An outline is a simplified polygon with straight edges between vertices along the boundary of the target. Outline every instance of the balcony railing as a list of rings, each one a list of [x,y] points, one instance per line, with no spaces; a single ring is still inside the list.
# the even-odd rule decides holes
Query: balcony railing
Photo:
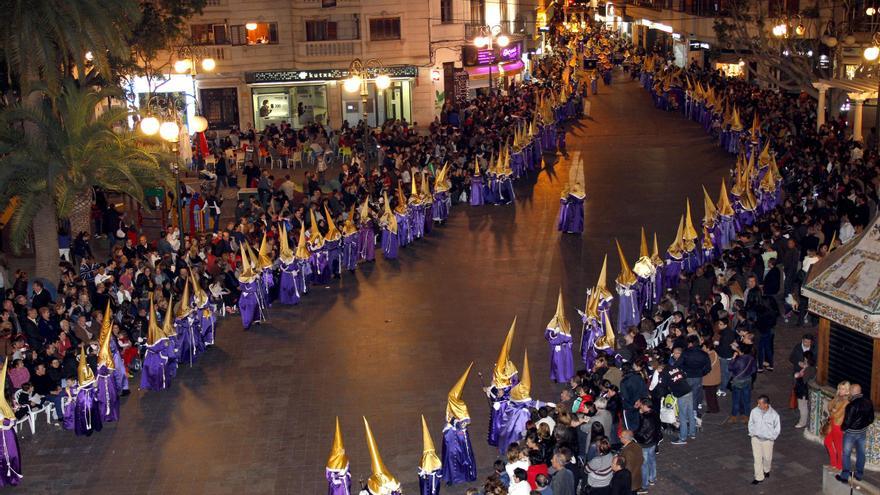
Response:
[[[361,55],[361,40],[351,40],[349,41],[330,41],[308,42],[300,42],[296,43],[297,51],[297,56],[301,58],[322,58],[327,59],[350,58]]]
[[[628,4],[641,7],[651,8],[657,10],[671,10],[696,16],[709,17],[723,16],[727,15],[727,5],[729,0],[629,0]]]

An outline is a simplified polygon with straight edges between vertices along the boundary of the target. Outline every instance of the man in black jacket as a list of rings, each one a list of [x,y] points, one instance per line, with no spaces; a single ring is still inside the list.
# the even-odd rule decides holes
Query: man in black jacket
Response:
[[[737,335],[735,331],[730,327],[726,318],[722,318],[717,323],[718,330],[717,337],[715,341],[715,348],[719,358],[719,363],[721,370],[721,383],[717,395],[720,396],[725,396],[728,389],[729,375],[729,364],[733,356],[734,351],[731,345],[736,342]]]
[[[863,396],[861,386],[855,383],[850,386],[851,393],[850,401],[846,408],[843,422],[840,428],[844,431],[843,444],[843,471],[834,477],[839,481],[847,484],[850,475],[854,475],[855,479],[861,481],[864,474],[866,439],[866,432],[875,419],[874,407],[870,399]],[[851,467],[851,451],[856,448],[856,468],[854,474]]]
[[[623,376],[620,382],[620,393],[623,409],[623,416],[625,429],[635,430],[638,428],[639,412],[636,405],[638,399],[648,394],[647,387],[643,378],[634,368],[633,364],[629,363],[624,363],[623,368]]]
[[[696,335],[689,335],[687,338],[687,348],[673,365],[679,368],[685,373],[687,382],[691,389],[693,410],[701,417],[700,409],[703,399],[703,395],[702,378],[711,371],[711,363],[708,354],[702,350],[699,337]]]
[[[642,488],[647,489],[648,485],[655,485],[657,475],[656,470],[656,447],[662,436],[658,414],[653,409],[651,397],[645,397],[638,400],[636,404],[640,412],[639,428],[634,433],[634,438],[638,444],[642,447],[643,461],[642,470]]]

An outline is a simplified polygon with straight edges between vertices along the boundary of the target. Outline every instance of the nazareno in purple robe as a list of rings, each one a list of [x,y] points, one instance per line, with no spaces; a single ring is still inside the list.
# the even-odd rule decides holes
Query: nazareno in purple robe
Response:
[[[175,318],[174,324],[180,345],[179,355],[181,361],[187,363],[191,366],[195,363],[198,357],[204,350],[204,343],[202,339],[200,331],[195,324],[195,318],[192,312],[184,317]]]
[[[356,232],[352,234],[343,236],[342,241],[342,256],[341,261],[342,269],[352,272],[356,269],[359,257],[358,252],[358,233]]]
[[[166,349],[170,344],[167,338],[163,338],[151,345],[146,346],[141,374],[140,388],[144,390],[158,391],[168,388],[171,378],[168,374],[167,369],[169,360]]]
[[[582,234],[584,227],[584,198],[578,198],[568,194],[566,197],[560,200],[560,209],[557,220],[557,229],[561,232],[577,234]]]
[[[21,460],[18,439],[14,427],[15,423],[15,419],[3,418],[0,424],[0,439],[2,439],[2,458],[0,458],[0,487],[7,486],[18,486],[22,477]]]
[[[470,206],[480,206],[484,205],[483,188],[483,181],[481,176],[471,176],[470,199]]]
[[[420,468],[418,472],[419,482],[419,495],[439,495],[443,475],[441,469],[439,469],[429,472],[424,471]]]
[[[358,255],[359,261],[375,261],[375,255],[376,235],[372,226],[372,221],[367,221],[367,222],[360,224],[358,232]]]
[[[311,281],[313,284],[320,285],[328,284],[332,275],[329,264],[329,254],[326,249],[326,241],[319,249],[312,251],[309,260],[310,260],[312,276]]]
[[[79,387],[76,397],[76,402],[74,412],[74,431],[77,436],[91,436],[93,432],[99,432],[102,428],[100,406],[97,400],[97,395],[98,391],[95,382],[90,382],[85,385]]]
[[[517,401],[509,400],[504,404],[501,412],[502,416],[502,421],[499,432],[498,443],[499,451],[505,455],[511,443],[518,442],[522,439],[526,430],[526,423],[531,420],[531,413],[530,408],[539,408],[545,405],[545,403],[530,399],[529,400]]]
[[[296,258],[295,262],[294,262],[297,269],[294,273],[295,277],[295,285],[301,298],[308,293],[308,282],[311,275],[311,264],[309,259]]]
[[[324,248],[327,253],[327,266],[331,276],[335,276],[340,274],[342,269],[342,255],[341,246],[342,242],[341,238],[336,240],[325,240],[325,244]]]
[[[595,362],[597,355],[594,345],[597,339],[604,334],[602,327],[596,318],[588,317],[582,313],[582,324],[581,357],[586,370],[591,370]]]
[[[351,495],[351,473],[348,465],[347,464],[343,470],[333,470],[325,467],[325,475],[328,482],[328,495]]]
[[[117,391],[120,392],[124,390],[129,390],[129,381],[124,360],[119,351],[115,338],[111,338],[110,341],[112,355],[114,363],[114,368],[112,375],[117,387]]]
[[[638,293],[635,287],[616,284],[618,295],[618,333],[622,335],[626,333],[630,326],[638,326],[641,316],[641,305],[638,300]]]
[[[459,420],[453,419],[451,423],[447,423],[443,431],[442,464],[442,475],[448,485],[477,481],[477,469],[472,446],[467,427],[470,421],[469,419]]]
[[[260,272],[260,276],[258,282],[260,291],[259,295],[260,299],[259,300],[264,310],[272,305],[271,304],[270,290],[275,286],[273,271],[271,268],[265,268]]]
[[[258,282],[254,280],[247,282],[242,282],[240,279],[239,286],[241,293],[238,303],[243,326],[246,331],[253,323],[262,321],[262,310],[259,303],[258,296]]]
[[[394,215],[396,219],[398,229],[396,234],[398,239],[399,247],[404,247],[412,241],[412,234],[410,228],[411,219],[408,214],[402,214],[394,211]]]
[[[518,383],[518,375],[514,375],[511,379],[511,385],[500,389],[496,386],[493,384],[487,392],[487,394],[491,404],[489,426],[487,437],[487,441],[489,445],[497,447],[500,428],[503,420],[502,413],[506,403],[509,399],[510,390]],[[500,390],[502,395],[496,394]]]
[[[411,236],[413,240],[424,237],[425,223],[425,207],[420,204],[409,204],[409,214],[411,222]]]
[[[435,222],[445,222],[449,215],[449,196],[448,191],[441,191],[437,192],[434,192],[434,200],[432,206],[432,217]]]
[[[281,304],[292,305],[299,303],[300,296],[296,286],[296,260],[291,258],[290,263],[280,260],[281,271],[279,285],[279,300]]]
[[[76,400],[77,392],[71,388],[68,388],[63,391],[67,396],[68,400],[63,403],[62,417],[62,427],[66,430],[74,430],[75,424],[75,416]]]
[[[114,422],[119,419],[120,404],[119,403],[119,392],[115,381],[113,378],[113,372],[114,371],[101,364],[98,368],[97,379],[97,399],[102,423]]]
[[[382,249],[385,259],[396,259],[398,255],[399,244],[398,239],[398,234],[391,231],[383,227],[382,232]]]
[[[574,369],[572,351],[572,336],[555,330],[551,328],[547,328],[544,335],[550,347],[550,377],[552,381],[559,383],[567,383],[574,374]]]
[[[213,309],[210,304],[206,302],[204,306],[195,309],[199,322],[199,326],[205,347],[210,346],[215,344],[216,316]]]
[[[682,258],[676,258],[667,254],[666,259],[666,263],[663,269],[663,287],[673,288],[677,286],[679,282],[679,276],[682,270],[682,265],[683,261]]]

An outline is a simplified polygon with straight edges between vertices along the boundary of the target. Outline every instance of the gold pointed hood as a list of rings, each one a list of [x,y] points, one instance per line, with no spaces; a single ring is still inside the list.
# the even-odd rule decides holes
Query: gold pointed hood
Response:
[[[9,403],[7,401],[5,397],[6,378],[8,371],[8,363],[12,357],[5,357],[2,368],[2,376],[0,376],[0,415],[2,415],[2,419],[16,420],[15,414]]]
[[[481,175],[479,163],[477,159],[475,157],[474,164],[474,170],[473,175],[474,177],[478,177]]]
[[[676,236],[672,244],[668,247],[667,252],[670,256],[676,259],[680,259],[682,255],[683,243],[682,235],[684,227],[684,216],[681,216],[677,231]]]
[[[427,172],[423,171],[421,175],[421,189],[422,203],[426,205],[433,203],[433,194],[431,193],[429,181]]]
[[[758,136],[761,134],[760,127],[761,126],[760,121],[759,115],[758,115],[757,110],[754,115],[752,125],[750,131],[751,136],[753,141],[756,141]]]
[[[424,416],[425,415],[421,415],[422,430],[423,436],[423,452],[419,466],[420,473],[431,473],[439,470],[443,467],[441,461],[436,453],[434,444]]]
[[[396,234],[398,230],[397,220],[395,216],[390,207],[390,203],[388,198],[387,193],[383,192],[384,205],[384,212],[380,220],[390,232]]]
[[[419,205],[423,202],[421,200],[422,196],[418,193],[418,182],[416,178],[415,173],[411,178],[411,193],[408,199],[408,203],[412,205]]]
[[[653,237],[653,243],[652,250],[651,259],[655,266],[659,267],[664,265],[664,261],[660,255],[658,245],[658,239],[657,234],[658,233],[654,232]]]
[[[284,263],[290,265],[294,260],[294,253],[291,249],[289,243],[288,233],[285,225],[282,221],[280,228],[280,242],[279,259]]]
[[[717,209],[704,185],[702,187],[704,194],[704,211],[703,224],[711,228],[714,226],[718,213]]]
[[[196,308],[204,308],[209,302],[209,297],[199,283],[193,270],[190,268],[190,280],[192,284],[193,290],[193,297]]]
[[[760,168],[767,167],[770,163],[770,142],[768,139],[758,158],[758,164]]]
[[[560,287],[557,304],[556,312],[552,319],[547,323],[547,328],[554,330],[566,335],[571,335],[571,329],[570,324],[565,315],[562,291]]]
[[[720,191],[719,198],[717,202],[717,208],[719,215],[726,216],[733,216],[735,213],[730,202],[728,192],[727,193],[726,181],[722,178]]]
[[[333,471],[343,471],[347,469],[349,465],[349,461],[344,446],[338,417],[337,415],[335,422],[335,432],[330,454],[326,466],[327,469]]]
[[[173,301],[173,294],[169,298],[164,321],[163,320],[162,332],[164,336],[169,337],[174,337],[177,335],[176,330],[174,326]]]
[[[273,262],[267,241],[267,236],[265,232],[264,232],[258,252],[256,262],[257,266],[257,270],[261,271],[272,267]]]
[[[510,392],[510,400],[517,402],[531,400],[530,391],[531,383],[530,374],[527,351],[527,348],[524,352],[524,358],[522,372],[520,375],[520,382],[512,388]]]
[[[257,254],[253,250],[251,246],[247,241],[244,244],[248,255],[248,259],[250,263],[253,270],[257,270],[258,258]]]
[[[253,271],[252,265],[247,255],[245,248],[245,242],[243,241],[240,245],[240,252],[242,263],[241,271],[238,277],[238,281],[245,283],[252,282],[256,278],[256,274]]]
[[[493,385],[499,388],[505,388],[510,386],[512,378],[517,374],[517,369],[510,360],[510,351],[514,335],[516,322],[515,316],[503,344],[494,368],[492,381]]]
[[[394,210],[397,214],[406,215],[407,213],[407,200],[403,191],[400,180],[398,181],[397,190],[397,205]]]
[[[178,307],[176,313],[176,318],[184,318],[188,316],[192,311],[190,299],[190,290],[189,279],[185,283],[185,284],[181,299],[178,304]]]
[[[692,218],[691,209],[689,199],[688,197],[686,200],[686,211],[684,229],[682,233],[682,239],[685,241],[693,241],[699,237],[699,235],[695,229]]]
[[[762,191],[769,193],[774,193],[777,187],[775,177],[771,170],[765,171],[765,173],[760,182],[760,187]]]
[[[359,221],[359,225],[363,225],[371,220],[371,211],[369,205],[368,199],[365,199],[358,209]]]
[[[607,253],[603,257],[603,262],[597,282],[596,287],[596,292],[600,302],[606,300],[610,300],[614,297],[607,287]]]
[[[737,108],[734,105],[731,126],[731,130],[739,132],[743,130],[744,128]]]
[[[646,233],[644,226],[642,226],[641,229],[640,251],[639,256],[641,258],[650,258],[650,254],[647,240]]]
[[[308,243],[310,250],[314,251],[320,249],[324,244],[325,239],[320,232],[314,209],[310,208],[310,217],[311,223],[310,234],[308,239]]]
[[[605,313],[604,320],[605,334],[597,339],[594,345],[595,349],[614,349],[616,341],[615,334],[610,320],[607,313]]]
[[[351,209],[344,223],[342,232],[344,236],[349,236],[359,233],[354,221],[355,215],[355,206],[353,203]]]
[[[711,234],[709,230],[704,227],[701,245],[704,251],[710,251],[714,250],[714,245],[711,238]]]
[[[108,300],[104,313],[101,329],[99,336],[98,366],[104,366],[109,369],[114,370],[115,366],[112,353],[111,354],[110,340],[112,337],[112,311],[110,307],[110,301]]]
[[[153,295],[151,292],[149,299],[149,315],[147,339],[147,346],[153,346],[157,342],[165,338],[165,336],[157,321]]]
[[[456,420],[460,421],[470,419],[466,403],[462,399],[463,389],[469,374],[473,365],[473,361],[471,363],[447,395],[447,401],[446,416],[447,422],[452,422],[452,420]]]
[[[626,259],[618,240],[615,240],[621,265],[621,270],[616,280],[617,283],[622,286],[631,286],[637,282],[637,277],[632,271]]]
[[[589,319],[593,319],[598,320],[599,316],[598,308],[600,300],[600,298],[597,290],[595,288],[589,291],[584,312],[584,316]]]
[[[393,492],[400,490],[400,484],[388,470],[381,459],[377,444],[367,420],[364,416],[364,423],[369,453],[370,453],[372,474],[367,481],[367,487],[372,494],[379,495],[389,495]]]
[[[343,235],[339,232],[330,212],[326,204],[325,203],[324,208],[325,217],[328,225],[328,232],[324,237],[326,241],[334,241],[339,240]]]
[[[310,252],[308,246],[305,234],[305,226],[301,225],[298,241],[297,248],[295,252],[295,257],[300,260],[308,260],[310,257]]]
[[[92,370],[87,363],[87,356],[85,352],[85,347],[81,347],[78,368],[78,383],[81,388],[95,381],[95,376]]]
[[[643,226],[641,228],[641,237],[639,257],[633,267],[633,272],[638,276],[644,279],[650,279],[656,274],[656,268],[651,258],[650,254],[645,230]]]

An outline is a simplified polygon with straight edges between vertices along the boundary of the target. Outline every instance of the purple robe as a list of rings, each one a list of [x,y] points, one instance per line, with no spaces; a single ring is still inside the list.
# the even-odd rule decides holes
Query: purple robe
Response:
[[[508,204],[515,200],[515,197],[512,180],[510,176],[503,175],[499,175],[496,181],[496,202],[499,204]]]
[[[195,309],[199,322],[199,326],[204,344],[207,347],[215,344],[216,317],[210,304],[206,302],[204,306]]]
[[[482,193],[484,204],[496,204],[496,198],[495,187],[496,181],[495,176],[487,174],[486,179],[483,183],[482,188]]]
[[[582,317],[582,323],[581,356],[586,370],[591,370],[597,357],[597,353],[595,347],[595,343],[604,333],[601,325],[596,318],[586,316],[585,314],[581,313]]]
[[[716,236],[717,246],[721,249],[729,249],[736,237],[735,223],[732,216],[725,216],[721,215],[716,224],[716,228],[717,232]]]
[[[325,475],[328,482],[328,495],[351,495],[351,473],[348,465],[347,464],[343,470],[332,470],[325,467]]]
[[[356,232],[352,234],[342,237],[342,257],[341,259],[342,269],[352,272],[356,269],[359,257],[358,252],[358,233]]]
[[[68,400],[61,405],[63,405],[62,416],[62,425],[63,429],[72,431],[75,427],[75,416],[76,398],[77,394],[75,390],[69,388],[64,391],[67,396]]]
[[[526,430],[526,423],[531,420],[531,413],[530,408],[541,408],[546,403],[529,399],[528,400],[518,401],[509,400],[503,405],[501,413],[502,417],[501,425],[498,438],[498,447],[501,454],[506,454],[507,450],[511,443],[518,442],[522,439]]]
[[[342,238],[335,240],[326,240],[324,248],[326,250],[328,259],[327,264],[331,276],[338,276],[342,270],[342,249],[341,251]]]
[[[498,442],[499,434],[503,419],[502,412],[506,406],[511,388],[517,383],[519,377],[515,376],[511,381],[511,386],[500,389],[494,385],[491,386],[487,393],[489,399],[491,404],[490,411],[489,429],[487,436],[487,442],[492,446],[498,446]],[[496,395],[499,390],[502,392],[500,396]]]
[[[279,285],[279,301],[285,305],[293,305],[299,303],[300,295],[297,290],[296,283],[297,270],[295,259],[291,259],[290,263],[280,260],[281,271]]]
[[[390,230],[383,228],[382,231],[382,249],[385,259],[396,259],[398,255],[399,243],[398,238],[398,234],[390,231]]]
[[[524,154],[520,151],[511,154],[510,159],[510,166],[512,173],[514,177],[520,177],[524,173],[525,169]]]
[[[412,234],[410,228],[411,220],[408,214],[402,214],[397,212],[393,212],[397,222],[398,231],[397,229],[397,236],[399,247],[404,247],[412,241]]]
[[[294,262],[296,269],[294,273],[295,279],[295,286],[301,299],[301,297],[308,293],[308,282],[311,275],[311,264],[309,259],[296,258]]]
[[[271,306],[270,291],[275,285],[273,272],[271,268],[266,268],[261,271],[258,279],[259,299],[262,309],[265,309]]]
[[[113,371],[104,365],[98,366],[97,380],[97,399],[99,406],[99,410],[102,423],[105,423],[118,421],[120,412],[119,393],[115,380],[113,378]]]
[[[631,326],[638,326],[641,318],[640,310],[641,306],[638,300],[638,293],[634,286],[624,286],[617,283],[618,300],[618,319],[617,323],[618,329],[618,334],[624,335]]]
[[[413,239],[419,239],[425,236],[425,207],[421,204],[409,204],[409,210],[411,218],[411,232]]]
[[[0,487],[7,486],[16,486],[21,482],[22,474],[21,462],[18,439],[14,427],[15,423],[15,419],[3,418],[0,427],[0,437],[2,437],[2,458],[0,458]]]
[[[666,263],[663,269],[664,274],[663,275],[664,280],[663,285],[665,287],[672,288],[677,287],[679,280],[679,276],[682,270],[683,259],[673,257],[667,253],[666,259]]]
[[[430,472],[426,472],[419,468],[418,474],[419,480],[419,495],[439,495],[443,475],[440,469],[435,470]]]
[[[263,320],[260,306],[258,298],[258,282],[255,280],[248,282],[239,281],[239,287],[241,294],[238,304],[243,326],[245,330],[249,329],[252,324]],[[182,334],[178,330],[178,336]]]
[[[426,235],[430,234],[433,228],[433,203],[431,199],[426,199],[428,200],[424,200],[423,205],[424,212],[423,217],[424,224],[423,225],[424,234]]]
[[[659,265],[661,266],[656,266],[656,269],[654,277],[654,281],[652,285],[653,291],[652,295],[653,307],[657,306],[660,302],[665,288],[663,285],[664,281],[664,265]]]
[[[567,233],[582,234],[584,227],[584,198],[578,198],[568,194],[566,197],[560,200],[560,209],[557,220],[557,227],[558,231]]]
[[[195,363],[198,357],[204,350],[204,344],[200,331],[195,324],[195,316],[191,313],[184,318],[176,318],[174,323],[176,332],[180,343],[179,357],[181,361],[186,362],[191,366]],[[244,311],[241,316],[244,318]],[[241,299],[239,305],[241,309]]]
[[[141,371],[141,377],[140,388],[144,390],[158,391],[168,388],[171,378],[167,372],[169,360],[166,350],[170,343],[167,338],[163,338],[151,345],[146,347],[143,364]]]
[[[326,248],[326,242],[322,247],[316,250],[310,250],[311,254],[309,259],[311,266],[312,275],[311,282],[316,285],[324,285],[329,283],[331,276],[331,272],[329,264],[329,255]]]
[[[555,329],[547,328],[544,335],[550,347],[550,377],[552,381],[559,383],[567,383],[574,374],[574,369],[572,351],[572,336],[561,332],[557,332]]]
[[[375,261],[375,252],[376,236],[371,221],[368,221],[360,225],[358,232],[358,253],[360,261]]]
[[[110,345],[111,343],[111,350],[115,368],[112,373],[113,379],[116,385],[118,393],[124,390],[129,390],[129,380],[126,367],[123,359],[119,351],[115,338],[111,338]]]
[[[442,464],[442,475],[448,486],[456,484],[477,481],[477,468],[473,450],[468,430],[469,419],[460,420],[454,419],[447,424],[443,431]]]
[[[178,337],[176,335],[168,338],[168,344],[164,351],[165,354],[168,358],[168,363],[166,369],[169,378],[173,378],[176,377],[180,356],[180,346]]]
[[[449,196],[448,191],[440,191],[434,193],[434,199],[432,207],[432,217],[435,222],[445,222],[449,215]]]
[[[97,400],[98,389],[93,381],[83,386],[79,387],[76,397],[76,402],[74,408],[74,431],[77,436],[91,436],[93,432],[99,432],[102,428],[100,406]]]
[[[645,278],[638,276],[638,281],[635,287],[638,295],[638,300],[640,304],[640,310],[649,310],[653,308],[655,291],[654,286],[655,276],[653,275]]]

